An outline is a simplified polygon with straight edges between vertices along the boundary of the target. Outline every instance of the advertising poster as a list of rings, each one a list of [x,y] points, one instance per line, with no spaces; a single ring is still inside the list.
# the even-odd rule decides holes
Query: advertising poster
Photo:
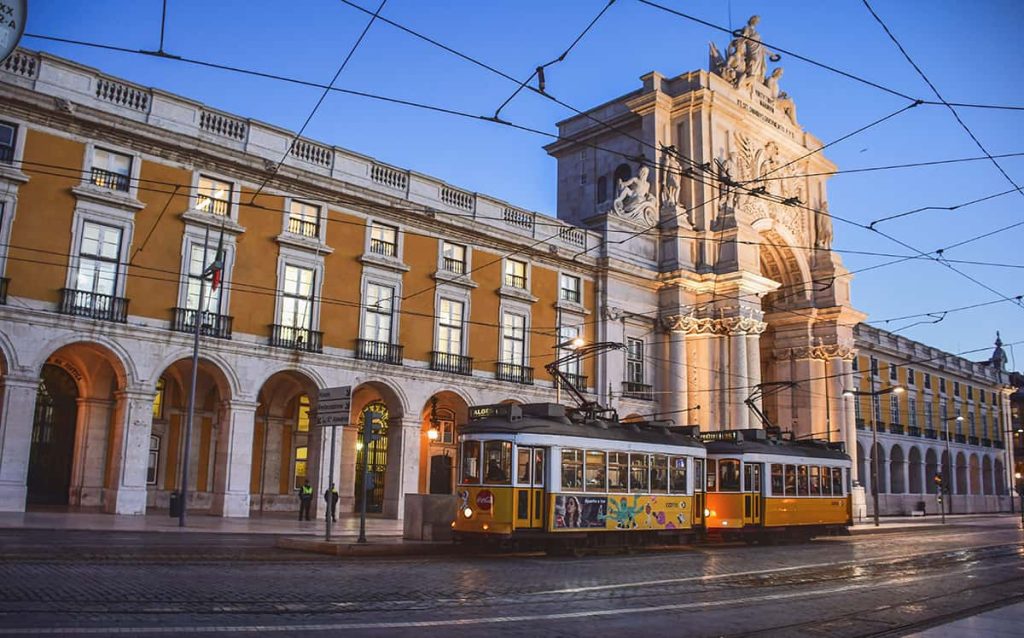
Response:
[[[603,496],[559,495],[555,497],[555,513],[554,528],[562,529],[606,528],[607,503],[607,498]]]

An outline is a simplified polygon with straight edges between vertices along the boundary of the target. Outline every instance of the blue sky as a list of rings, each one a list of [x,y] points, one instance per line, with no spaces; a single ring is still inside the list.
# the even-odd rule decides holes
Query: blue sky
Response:
[[[485,123],[332,93],[318,111],[305,134],[544,213],[555,215],[555,163],[541,150],[548,138]],[[169,0],[164,49],[173,54],[324,83],[329,82],[369,18],[338,0],[297,0],[289,3],[260,0]],[[1024,3],[1018,1],[874,0],[871,4],[947,101],[1024,106],[1024,54],[1018,29],[1024,21]],[[706,66],[709,39],[724,48],[728,35],[631,0],[618,0],[565,61],[547,70],[547,91],[577,108],[591,107],[635,89],[640,76],[654,69],[670,76]],[[741,27],[750,14],[761,14],[760,33],[767,42],[927,101],[936,98],[858,0],[748,2],[660,0],[664,4],[721,26]],[[607,0],[517,1],[447,0],[388,0],[381,14],[519,78],[558,55],[605,5]],[[509,81],[378,21],[372,28],[335,85],[489,116],[515,87]],[[178,93],[227,111],[297,130],[319,98],[319,91],[165,60],[25,38],[22,46],[52,52],[142,84]],[[861,223],[924,206],[951,206],[1013,188],[988,160],[942,166],[839,175],[830,180],[830,209],[836,214]],[[854,306],[870,314],[869,321],[887,329],[900,329],[922,319],[884,323],[884,319],[998,300],[999,296],[932,260],[915,260],[858,274],[853,283]],[[921,105],[825,152],[842,169],[978,156],[982,154],[946,107]],[[908,104],[906,100],[784,55],[782,88],[795,98],[801,125],[827,143]],[[161,0],[31,0],[26,32],[140,49],[156,49],[159,40]],[[1024,219],[1024,194],[1013,193],[955,211],[927,211],[877,227],[926,252]],[[1024,341],[1024,309],[1006,302],[946,315],[941,322],[903,328],[900,333],[955,353],[990,346],[998,329],[1006,343]],[[957,269],[1010,297],[1024,294],[1024,269],[1024,257],[1024,226],[945,252],[947,258],[1004,265],[954,264]],[[1024,111],[964,109],[958,113],[991,154],[1024,152]],[[507,120],[552,132],[571,111],[524,91],[501,113]],[[875,233],[836,222],[834,249],[904,254],[912,252]],[[1024,184],[1024,156],[998,160],[1013,180]],[[853,271],[888,259],[845,253],[843,262]],[[1011,363],[1024,369],[1023,343],[1011,349]],[[375,11],[377,0],[352,0]],[[985,359],[989,351],[966,356]]]

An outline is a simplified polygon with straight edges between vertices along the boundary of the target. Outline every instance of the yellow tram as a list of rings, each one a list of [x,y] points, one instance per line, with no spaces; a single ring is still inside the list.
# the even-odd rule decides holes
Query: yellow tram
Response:
[[[805,540],[817,535],[845,533],[853,520],[849,490],[851,461],[844,451],[844,444],[819,441],[794,441],[771,437],[761,428],[703,433],[701,437],[707,448],[705,483],[705,528],[709,537],[758,541],[786,538]]]
[[[666,422],[629,422],[589,417],[561,405],[544,403],[523,405],[505,404],[470,407],[470,421],[459,428],[458,510],[453,525],[455,540],[497,543],[508,546],[571,550],[608,545],[641,545],[650,542],[686,542],[694,536],[701,523],[701,507],[695,499],[695,481],[706,453],[694,427],[678,427]]]

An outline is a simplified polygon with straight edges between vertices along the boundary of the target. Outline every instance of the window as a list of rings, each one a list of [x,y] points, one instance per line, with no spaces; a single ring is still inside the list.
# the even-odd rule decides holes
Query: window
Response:
[[[874,423],[878,424],[876,423],[881,423],[881,403],[879,395],[873,395],[871,398],[872,402]]]
[[[319,206],[299,201],[292,200],[290,204],[287,231],[292,234],[319,239],[320,221],[320,214],[321,210]]]
[[[580,278],[572,275],[562,274],[560,277],[560,299],[566,301],[577,303],[581,303],[581,282]]]
[[[931,377],[930,373],[924,373],[924,385],[925,389],[930,389],[932,388]]]
[[[890,395],[890,424],[900,424],[900,414],[899,397],[896,395]]]
[[[369,252],[388,257],[397,257],[397,228],[376,223],[372,223],[371,227]]]
[[[958,381],[954,381],[953,384],[953,392],[954,396],[959,397],[960,395],[960,384]]]
[[[0,122],[0,162],[5,163],[12,163],[14,156],[15,146],[17,138],[17,126],[6,122]]]
[[[784,489],[783,466],[780,464],[771,464],[771,484],[772,494],[775,496],[779,496],[784,495]]]
[[[856,356],[855,355],[852,359],[852,369],[854,372],[859,371],[859,361],[860,357]]]
[[[154,435],[150,436],[146,485],[156,485],[158,480],[159,458],[161,443],[161,437]]]
[[[631,383],[644,384],[644,344],[643,339],[627,338],[626,367],[627,381]]]
[[[523,289],[527,289],[527,280],[526,273],[527,263],[509,259],[505,260],[505,272],[504,285],[512,288]]]
[[[911,386],[915,385],[915,378],[916,374],[913,369],[907,368],[907,384]]]
[[[439,304],[438,321],[438,352],[454,355],[462,355],[463,311],[463,302],[446,299],[441,299]]]
[[[855,419],[859,421],[863,419],[861,403],[861,397],[857,396],[854,396],[853,399],[855,415]]]
[[[308,446],[296,446],[294,456],[294,476],[293,483],[294,489],[298,489],[302,487],[307,479]]]
[[[912,397],[908,397],[908,425],[911,427],[917,427],[918,423],[917,414],[917,403],[915,397],[911,396]]]
[[[93,155],[93,161],[91,169],[91,183],[102,188],[124,192],[129,192],[132,159],[130,156],[99,148],[95,148]]]
[[[984,403],[985,401],[985,390],[983,389],[979,389],[979,403]]]
[[[438,442],[450,445],[454,443],[455,421],[454,413],[451,409],[442,408],[437,410],[439,435]]]
[[[232,196],[232,184],[203,175],[198,178],[197,186],[196,209],[203,212],[220,216],[229,216]]]
[[[461,454],[462,464],[461,483],[476,484],[480,483],[480,467],[481,445],[480,441],[464,441]]]
[[[834,496],[840,496],[844,494],[843,485],[843,472],[842,468],[831,468],[832,484],[832,492]]]
[[[820,466],[810,466],[809,470],[810,472],[810,487],[809,494],[812,496],[821,496],[821,487]]]
[[[512,450],[512,443],[508,441],[485,441],[483,445],[484,455],[484,482],[491,484],[511,484]]]
[[[563,490],[573,489],[578,490],[583,489],[583,451],[576,449],[562,449],[562,486]]]
[[[80,246],[78,271],[74,288],[80,292],[111,296],[116,296],[122,233],[121,229],[91,222],[85,222]],[[87,301],[76,296],[76,306],[80,300],[94,306],[91,299]]]
[[[740,491],[740,461],[737,459],[720,459],[718,462],[718,491]]]
[[[580,376],[581,363],[579,357],[570,357],[573,353],[575,349],[575,343],[580,337],[581,330],[579,326],[567,326],[563,325],[559,331],[560,343],[563,344],[559,350],[559,357],[567,359],[559,363],[559,370],[566,374]]]
[[[879,366],[877,358],[873,357],[870,357],[870,368],[871,376],[877,377],[879,372]]]
[[[802,496],[807,496],[809,493],[809,480],[808,466],[804,465],[799,465],[797,468],[797,495]]]
[[[973,437],[977,436],[977,429],[975,413],[970,411],[968,416],[969,426],[969,435]]]
[[[154,420],[163,418],[163,408],[165,397],[165,381],[162,376],[157,382],[156,387],[156,394],[153,403],[153,410],[152,412]]]
[[[217,259],[217,248],[213,246],[204,246],[194,242],[190,247],[190,255],[185,304],[185,308],[189,310],[200,310],[205,313],[220,314],[220,298],[222,287],[221,285],[214,291],[209,281],[204,282],[203,274],[208,266]],[[204,297],[200,305],[200,296],[201,291]]]
[[[586,483],[585,488],[589,491],[607,491],[607,473],[606,469],[607,463],[606,453],[599,451],[587,451],[585,457],[585,479]]]
[[[931,401],[925,401],[924,406],[925,425],[926,429],[930,430],[934,430],[933,417],[933,405]]]
[[[666,493],[668,490],[668,457],[663,455],[652,455],[650,486],[650,491],[656,493]]]
[[[967,399],[969,400],[973,400],[973,387],[971,386],[967,386]]]
[[[688,493],[687,478],[687,457],[672,457],[670,460],[670,489],[673,494],[684,494]]]
[[[310,399],[308,395],[304,394],[299,396],[297,413],[296,418],[296,432],[308,432],[310,427],[310,418],[309,414],[310,410]]]
[[[889,379],[894,381],[898,380],[898,368],[895,364],[891,363],[888,365],[889,371]]]
[[[450,243],[446,241],[442,243],[442,265],[444,270],[450,272],[458,274],[466,274],[466,248],[461,245]]]
[[[940,424],[946,424],[948,421],[948,407],[945,401],[941,401],[939,408]]]
[[[628,483],[628,454],[613,452],[608,454],[608,487],[609,491],[615,491],[626,492]]]
[[[784,487],[786,496],[793,496],[797,495],[797,468],[793,465],[785,465],[785,485]]]
[[[290,328],[307,330],[311,328],[314,273],[312,269],[289,265],[285,265],[284,282],[282,293],[281,316],[281,325]]]
[[[940,393],[945,393],[946,391],[946,382],[945,378],[940,378],[939,381],[939,387]]]
[[[392,287],[374,283],[368,283],[366,287],[366,309],[362,334],[362,339],[384,343],[391,343],[392,337],[393,299],[395,291]]]
[[[516,365],[524,365],[525,347],[525,316],[508,313],[504,313],[502,321],[502,340],[501,363]]]
[[[649,470],[650,460],[648,454],[640,454],[632,453],[629,455],[630,461],[630,481],[629,492],[644,492],[648,491],[649,483]]]

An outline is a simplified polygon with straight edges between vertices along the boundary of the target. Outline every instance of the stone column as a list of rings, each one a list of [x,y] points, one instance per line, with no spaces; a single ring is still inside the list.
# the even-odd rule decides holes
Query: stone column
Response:
[[[1004,468],[1006,489],[1010,499],[1018,498],[1015,491],[1016,481],[1015,477],[1014,438],[1014,432],[1010,400],[1012,388],[1001,391],[1000,402],[1000,422],[998,426],[1000,430],[1000,437],[1004,445]]]
[[[392,418],[389,423],[388,458],[383,510],[385,516],[402,520],[404,512],[404,494],[418,492],[421,425],[417,422],[407,422]]]
[[[224,517],[245,518],[249,516],[250,504],[250,484],[252,473],[252,452],[255,417],[258,405],[257,401],[237,400],[225,401],[219,423],[218,443],[215,454],[214,491],[211,511]]]
[[[749,388],[748,393],[762,382],[760,350],[760,332],[748,332],[745,337],[746,341],[747,365],[748,384]],[[759,397],[755,403],[762,412],[764,411],[763,401]],[[756,423],[752,420],[750,426],[758,428],[764,427],[762,423]],[[751,419],[755,419],[752,415]]]
[[[152,427],[153,401],[156,395],[152,384],[115,391],[116,404],[110,430],[111,464],[107,469],[107,478],[103,498],[104,511],[117,514],[142,515],[146,514],[146,475],[149,457],[149,441]]]
[[[76,440],[74,450],[73,474],[70,488],[71,492],[69,501],[72,505],[85,506],[101,506],[102,494],[107,445],[114,402],[109,400],[79,397],[77,403]]]
[[[747,386],[749,382],[746,332],[740,329],[730,333],[727,339],[729,344],[731,374],[726,375],[727,386],[732,388],[727,394],[731,397],[730,414],[730,429],[750,429],[750,412],[745,402],[751,391]]]
[[[2,412],[0,412],[0,511],[13,511],[20,512],[25,510],[27,491],[27,480],[35,406],[39,383],[39,377],[30,375],[16,375],[10,374],[0,379],[0,388],[2,388]]]
[[[667,381],[666,388],[669,392],[664,410],[669,418],[678,423],[686,423],[686,413],[682,412],[688,408],[688,401],[686,343],[686,333],[681,331],[670,331],[665,334],[668,342],[668,352],[665,375]]]

